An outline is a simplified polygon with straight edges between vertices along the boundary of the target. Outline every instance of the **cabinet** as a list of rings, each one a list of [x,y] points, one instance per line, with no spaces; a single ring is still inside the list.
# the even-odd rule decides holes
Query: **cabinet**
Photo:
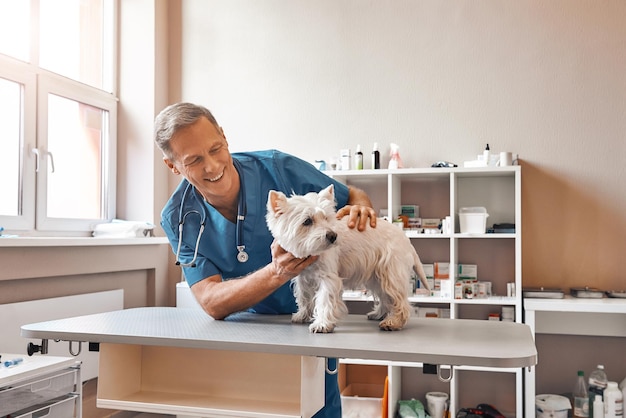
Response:
[[[522,323],[521,283],[522,279],[521,166],[495,168],[443,168],[331,171],[330,176],[346,184],[361,188],[368,193],[377,212],[385,209],[391,221],[401,214],[402,205],[417,205],[421,218],[443,219],[449,216],[452,227],[449,233],[427,234],[404,229],[424,264],[448,263],[452,288],[460,265],[466,264],[477,265],[478,281],[491,282],[491,296],[483,298],[455,298],[454,289],[438,296],[409,296],[417,314],[442,309],[453,319],[487,319],[490,315],[512,310],[515,322]],[[455,367],[449,382],[443,382],[434,375],[423,374],[423,364],[389,362],[378,366],[387,368],[389,403],[388,416],[395,416],[396,400],[415,398],[424,401],[426,391],[444,391],[450,394],[450,409],[454,411],[486,402],[495,406],[507,416],[523,416],[523,370],[516,368],[507,369],[483,367]],[[461,234],[458,214],[461,207],[486,207],[488,215],[487,224],[515,223],[515,230],[507,233]],[[353,312],[363,309],[362,305],[369,299],[355,292],[345,292],[344,298]],[[507,291],[512,285],[518,291],[512,294]],[[349,363],[363,363],[358,360],[344,360]]]
[[[36,417],[63,418],[80,418],[82,407],[82,386],[80,372],[80,363],[71,358],[47,356],[25,357],[14,354],[1,353],[3,362],[18,359],[19,364],[9,367],[0,366],[0,417],[31,418]]]
[[[620,382],[626,375],[626,363],[623,356],[626,351],[626,300],[605,298],[599,299],[580,299],[567,296],[563,299],[546,299],[524,298],[524,321],[530,328],[534,336],[543,361],[535,367],[526,369],[525,383],[526,405],[526,418],[535,417],[534,408],[535,395],[542,393],[564,393],[570,391],[577,370],[585,370],[585,378],[599,364],[604,364],[609,380]],[[567,356],[563,356],[563,347],[567,347]]]

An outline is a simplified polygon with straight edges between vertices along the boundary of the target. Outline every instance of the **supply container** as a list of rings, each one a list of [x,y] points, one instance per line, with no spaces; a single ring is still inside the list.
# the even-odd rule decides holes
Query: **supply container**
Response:
[[[604,369],[604,365],[598,365],[596,369],[589,374],[588,384],[589,404],[592,405],[596,395],[604,396],[603,395],[608,382],[607,375]],[[594,412],[592,407],[589,414],[589,418],[594,418]]]
[[[535,406],[536,404],[536,418],[568,418],[568,412],[571,408],[571,401],[566,397],[558,395],[546,394],[536,395]]]
[[[470,234],[481,234],[486,232],[486,218],[489,216],[485,207],[462,207],[459,211],[460,232]]]
[[[377,384],[357,383],[350,383],[341,392],[341,400],[343,416],[366,417],[377,417],[381,415],[383,405],[384,385]]]
[[[604,418],[623,418],[623,396],[621,392],[618,387],[618,383],[613,381],[609,381],[605,390],[604,391]]]

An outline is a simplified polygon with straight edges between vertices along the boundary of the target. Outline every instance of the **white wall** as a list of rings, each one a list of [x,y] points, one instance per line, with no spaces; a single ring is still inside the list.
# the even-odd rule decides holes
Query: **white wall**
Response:
[[[180,51],[180,99],[200,103],[212,109],[223,127],[233,151],[278,148],[311,161],[336,155],[340,148],[354,148],[360,143],[367,155],[377,140],[385,152],[390,141],[400,145],[405,166],[424,167],[441,158],[458,163],[475,158],[488,141],[493,151],[508,150],[518,154],[523,161],[524,284],[566,287],[589,284],[605,288],[626,287],[621,259],[626,253],[626,68],[626,2],[577,0],[504,2],[474,0],[460,1],[270,0],[183,0],[177,39],[182,44],[169,47]]]

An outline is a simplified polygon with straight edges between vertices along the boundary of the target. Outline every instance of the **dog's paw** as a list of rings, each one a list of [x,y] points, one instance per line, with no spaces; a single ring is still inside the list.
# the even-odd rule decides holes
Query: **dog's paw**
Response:
[[[312,321],[312,317],[305,312],[303,311],[299,311],[293,314],[292,315],[291,322],[294,323],[308,323]]]
[[[335,324],[327,324],[315,322],[309,326],[310,333],[330,333],[334,332]]]
[[[384,331],[394,331],[401,330],[405,324],[404,322],[398,321],[393,318],[388,317],[379,323],[379,328]]]

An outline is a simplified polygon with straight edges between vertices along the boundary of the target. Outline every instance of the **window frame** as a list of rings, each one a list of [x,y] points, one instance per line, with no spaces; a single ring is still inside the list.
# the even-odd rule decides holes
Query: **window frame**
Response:
[[[37,206],[35,223],[37,231],[92,231],[96,224],[112,220],[115,216],[116,198],[116,163],[117,125],[117,100],[110,94],[98,89],[70,80],[49,72],[42,70],[38,76],[37,142],[37,146],[40,151],[40,168],[37,176],[36,201],[43,203]],[[48,155],[48,94],[53,94],[107,111],[109,115],[107,128],[109,135],[107,140],[103,140],[101,154],[103,171],[102,176],[102,206],[101,211],[103,218],[91,219],[51,218],[47,216],[47,191],[48,177],[51,173]]]
[[[23,236],[65,236],[90,235],[96,224],[110,221],[116,217],[117,145],[118,100],[117,67],[119,47],[118,37],[119,23],[119,0],[112,0],[105,10],[105,15],[113,21],[111,31],[105,33],[105,48],[112,52],[110,65],[113,69],[107,81],[111,83],[112,93],[51,72],[38,66],[38,51],[31,44],[30,53],[30,63],[0,53],[0,77],[21,84],[22,95],[20,128],[19,201],[21,212],[16,216],[0,216],[0,226],[10,233],[18,233]],[[108,112],[108,124],[102,128],[108,132],[108,138],[103,138],[101,151],[102,165],[102,185],[101,206],[102,219],[90,219],[50,218],[46,215],[47,206],[47,184],[49,168],[47,129],[48,125],[48,94],[53,94],[98,108]],[[38,29],[36,23],[36,13],[31,13],[31,31],[34,37]],[[37,156],[33,151],[37,149],[39,153],[39,172],[36,172]],[[37,4],[39,0],[34,0],[32,4]]]
[[[0,77],[21,85],[21,103],[20,138],[19,189],[18,204],[21,211],[17,216],[0,216],[0,225],[6,229],[29,230],[35,229],[35,205],[36,187],[35,160],[32,156],[33,144],[36,144],[37,125],[36,112],[37,99],[36,95],[37,75],[31,68],[24,68],[25,64],[13,58],[0,54]]]

